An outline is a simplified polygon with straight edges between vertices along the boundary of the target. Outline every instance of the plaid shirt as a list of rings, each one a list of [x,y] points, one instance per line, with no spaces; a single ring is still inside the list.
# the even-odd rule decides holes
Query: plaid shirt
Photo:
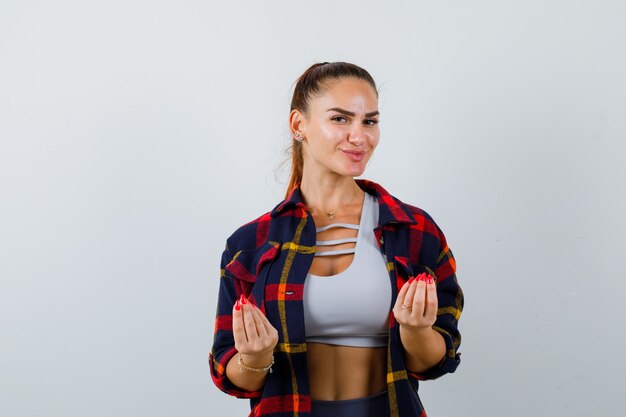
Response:
[[[240,398],[249,398],[251,403],[251,416],[284,417],[310,417],[311,403],[307,370],[303,301],[304,282],[315,253],[316,231],[313,219],[303,203],[299,187],[295,187],[288,197],[270,212],[241,227],[228,239],[221,261],[221,276],[213,346],[209,356],[211,375],[214,382],[222,391]],[[456,369],[460,361],[458,350],[461,338],[456,326],[463,307],[463,296],[455,275],[455,261],[442,232],[429,215],[421,209],[402,203],[377,184],[367,180],[356,180],[360,187],[377,198],[379,205],[379,224],[373,231],[386,258],[392,289],[392,306],[401,287],[411,277],[425,271],[435,277],[439,304],[436,322],[433,328],[443,336],[446,346],[446,356],[438,365],[421,374],[412,373],[405,368],[398,324],[389,310],[389,340],[387,350],[387,371],[388,417],[422,417],[426,416],[417,393],[418,380],[433,379]],[[262,388],[254,392],[244,391],[233,385],[226,376],[225,369],[228,362],[236,353],[232,331],[232,306],[242,292],[258,305],[279,333],[279,340],[274,352],[275,363]]]

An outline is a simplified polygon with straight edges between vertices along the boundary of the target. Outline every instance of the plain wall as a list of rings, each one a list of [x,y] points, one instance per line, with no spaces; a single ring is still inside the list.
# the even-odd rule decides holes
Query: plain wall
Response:
[[[626,3],[622,1],[268,1],[16,1],[1,0],[0,13],[0,414],[4,417],[247,416],[248,402],[224,395],[210,383],[207,358],[212,339],[221,253],[226,238],[240,225],[271,209],[283,196],[287,175],[285,150],[290,141],[287,119],[291,89],[299,74],[315,61],[347,60],[368,68],[380,86],[381,143],[364,177],[379,182],[398,198],[427,210],[445,232],[458,264],[458,278],[467,300],[460,323],[462,362],[456,373],[421,385],[421,395],[429,416],[610,416],[623,410],[625,321],[621,305],[626,289],[623,273],[625,223],[626,89]]]

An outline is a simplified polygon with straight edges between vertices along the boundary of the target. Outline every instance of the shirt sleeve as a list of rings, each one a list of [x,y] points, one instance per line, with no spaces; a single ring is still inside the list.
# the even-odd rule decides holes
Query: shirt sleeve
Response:
[[[456,264],[452,253],[441,230],[437,226],[440,242],[439,255],[433,270],[437,286],[438,308],[436,321],[433,328],[442,335],[446,346],[446,353],[441,362],[432,368],[422,373],[409,373],[418,380],[436,379],[445,374],[454,372],[460,363],[460,355],[458,351],[461,341],[461,336],[457,326],[464,304],[463,294],[456,277]]]
[[[227,378],[226,371],[226,367],[231,358],[237,353],[234,344],[234,340],[232,330],[232,309],[241,292],[236,284],[236,278],[229,276],[225,271],[225,267],[232,259],[227,247],[222,255],[220,270],[220,282],[214,332],[214,339],[211,351],[209,354],[209,362],[211,377],[216,386],[225,393],[240,398],[252,398],[261,396],[262,390],[252,391],[247,391],[237,387]]]

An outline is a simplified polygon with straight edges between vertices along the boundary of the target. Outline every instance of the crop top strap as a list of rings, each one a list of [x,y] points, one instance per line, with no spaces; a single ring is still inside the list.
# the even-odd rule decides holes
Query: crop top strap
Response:
[[[333,223],[322,227],[316,228],[316,232],[319,233],[329,229],[338,227],[342,227],[355,230],[359,230],[359,225],[355,224],[345,223]]]
[[[352,237],[354,238],[350,238],[331,240],[320,240],[316,241],[316,245],[319,246],[329,246],[341,244],[346,243],[356,243],[358,239],[357,237]]]
[[[331,250],[320,252],[316,252],[314,256],[324,256],[337,255],[350,254],[354,254],[355,252],[355,248],[348,248],[350,249],[345,249]]]
[[[357,243],[359,237],[353,237],[349,238],[346,238],[330,240],[320,240],[316,241],[316,246],[333,246],[348,243]],[[316,251],[314,256],[329,256],[336,255],[353,254],[355,253],[356,245],[354,247],[343,249]],[[359,231],[359,225],[347,223],[334,223],[322,227],[316,228],[316,232],[319,233],[332,228],[345,228]]]

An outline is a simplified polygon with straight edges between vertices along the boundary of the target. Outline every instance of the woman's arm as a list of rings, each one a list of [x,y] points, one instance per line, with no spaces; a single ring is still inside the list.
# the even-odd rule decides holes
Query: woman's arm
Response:
[[[431,276],[423,273],[407,281],[398,294],[394,310],[394,314],[400,325],[400,339],[404,348],[406,368],[413,372],[420,373],[433,367],[443,360],[446,353],[446,345],[441,334],[433,329],[437,315],[437,291],[434,280]]]
[[[396,319],[400,325],[400,336],[405,355],[405,361],[407,369],[416,373],[421,373],[433,367],[443,360],[446,352],[445,342],[441,334],[433,329],[437,314],[438,303],[435,284],[432,276],[423,273],[406,282],[399,292],[393,311]]]
[[[258,372],[250,371],[242,367],[242,372],[239,372],[238,358],[241,353],[244,364],[251,368],[264,367],[271,363],[272,351],[276,343],[269,348],[267,344],[259,344],[259,339],[278,340],[277,332],[269,323],[265,317],[259,310],[246,300],[246,304],[241,304],[244,299],[242,284],[227,271],[227,265],[234,259],[227,247],[222,254],[218,300],[213,345],[209,354],[209,358],[211,377],[216,386],[225,393],[241,398],[253,398],[261,395],[261,389],[265,380],[267,372]],[[257,321],[265,327],[265,334],[261,326],[256,325]],[[246,326],[257,333],[246,331]],[[268,336],[260,338],[259,328],[262,334]],[[251,319],[246,321],[246,315]]]
[[[256,391],[262,388],[273,361],[273,352],[278,340],[278,333],[259,309],[246,299],[243,293],[233,306],[232,317],[232,324],[235,347],[238,353],[229,360],[226,369],[226,377],[236,386],[247,391]]]

